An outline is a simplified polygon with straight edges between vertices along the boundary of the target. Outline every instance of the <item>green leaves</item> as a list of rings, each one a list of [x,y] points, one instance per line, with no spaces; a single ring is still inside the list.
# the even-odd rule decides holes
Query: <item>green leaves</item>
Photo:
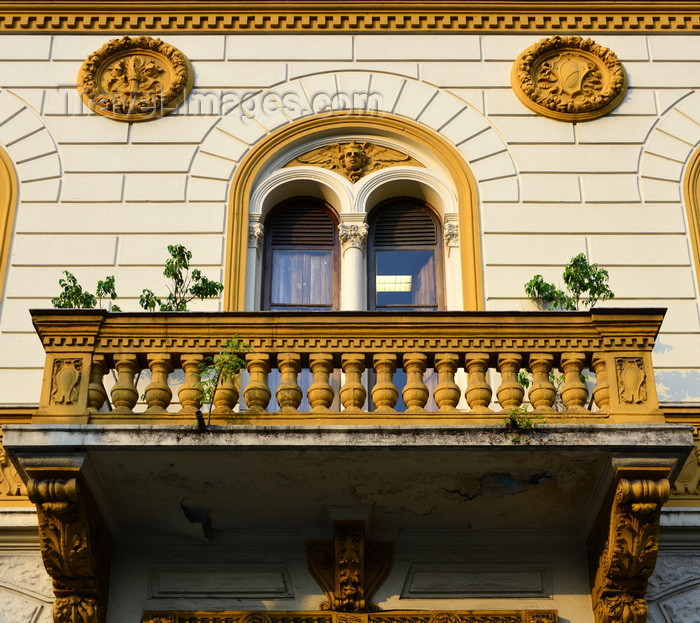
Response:
[[[216,389],[229,379],[233,379],[240,370],[246,369],[246,362],[238,355],[252,351],[248,345],[241,342],[240,337],[237,335],[225,342],[223,350],[213,357],[207,357],[204,363],[199,365],[200,379],[198,386],[202,394],[202,404],[209,404],[209,417],[210,419]]]
[[[173,282],[168,287],[169,293],[165,301],[158,297],[149,289],[144,289],[139,299],[139,304],[145,311],[186,311],[188,302],[196,298],[201,300],[217,297],[223,290],[223,285],[206,277],[197,268],[189,272],[189,263],[193,254],[182,245],[169,245],[168,250],[170,257],[165,263],[164,275]],[[113,301],[117,298],[114,275],[108,276],[103,280],[98,281],[95,295],[85,291],[77,281],[76,277],[68,271],[63,271],[65,278],[59,279],[59,284],[63,290],[60,295],[51,301],[54,308],[95,308],[99,302],[101,308],[102,298],[108,298]],[[117,312],[122,310],[116,304],[112,304],[111,310]]]
[[[163,300],[155,295],[152,290],[144,289],[139,300],[140,306],[147,311],[164,311],[186,311],[188,302],[196,298],[202,300],[216,297],[223,291],[223,285],[204,276],[198,268],[189,271],[192,254],[182,245],[168,245],[170,256],[166,261],[163,275],[172,281],[168,288],[169,292],[167,298]]]
[[[109,276],[103,281],[98,281],[95,295],[85,291],[79,283],[74,275],[68,271],[63,271],[64,278],[59,278],[59,284],[62,290],[61,294],[57,297],[53,298],[51,302],[54,308],[72,308],[91,309],[96,307],[99,299],[101,308],[102,298],[109,296],[113,301],[117,296],[114,284],[114,276]],[[112,306],[113,311],[121,311],[116,305]]]
[[[581,305],[592,307],[596,303],[614,298],[614,294],[608,286],[609,275],[607,270],[598,266],[598,264],[590,264],[583,252],[571,259],[564,269],[563,278],[567,291],[565,292],[559,289],[553,284],[544,281],[543,277],[538,274],[525,284],[525,293],[543,309],[555,309],[578,310]]]

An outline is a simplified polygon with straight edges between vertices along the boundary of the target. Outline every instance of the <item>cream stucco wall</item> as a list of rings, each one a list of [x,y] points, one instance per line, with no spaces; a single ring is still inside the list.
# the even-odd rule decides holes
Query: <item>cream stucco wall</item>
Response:
[[[700,347],[697,288],[679,182],[700,135],[700,97],[696,95],[700,40],[684,36],[595,36],[596,41],[613,49],[625,65],[631,87],[622,105],[607,117],[575,125],[537,117],[516,100],[508,79],[514,57],[538,38],[524,35],[442,35],[438,41],[427,35],[164,35],[190,58],[196,71],[195,90],[179,113],[156,121],[128,125],[85,112],[74,86],[80,62],[109,38],[100,36],[12,35],[1,43],[0,140],[16,165],[20,181],[19,205],[2,307],[0,343],[0,404],[36,404],[43,353],[32,331],[27,308],[48,306],[62,269],[70,269],[88,287],[107,274],[115,274],[123,309],[136,309],[140,289],[160,284],[166,244],[181,242],[193,251],[194,261],[212,277],[223,279],[228,189],[238,161],[268,133],[305,114],[305,101],[323,110],[329,96],[372,93],[380,109],[424,123],[456,144],[470,165],[478,184],[486,310],[519,309],[528,305],[521,285],[539,271],[549,280],[558,280],[563,265],[578,251],[609,269],[616,305],[667,306],[669,310],[655,355],[661,400],[676,402],[700,400],[700,369],[696,355]],[[280,98],[294,94],[303,105],[269,107],[270,93]],[[218,309],[217,301],[199,304],[200,309]],[[250,95],[243,111],[235,102]]]

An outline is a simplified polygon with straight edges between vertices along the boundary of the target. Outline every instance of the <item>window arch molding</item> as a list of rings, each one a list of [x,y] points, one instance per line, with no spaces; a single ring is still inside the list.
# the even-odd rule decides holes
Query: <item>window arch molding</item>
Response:
[[[688,234],[692,250],[698,290],[700,294],[700,148],[696,148],[691,156],[686,169],[686,173],[684,178],[683,189],[686,207]]]
[[[386,114],[379,116],[351,115],[341,113],[303,119],[292,123],[272,133],[256,145],[246,156],[237,168],[232,181],[229,199],[229,212],[226,271],[230,286],[227,291],[225,303],[227,309],[243,310],[246,298],[245,268],[248,257],[249,214],[254,193],[260,184],[260,178],[272,159],[278,159],[280,153],[291,151],[301,145],[326,136],[339,135],[365,134],[381,136],[399,143],[413,143],[434,156],[454,184],[459,208],[458,220],[460,231],[460,256],[463,284],[463,305],[465,309],[483,309],[483,289],[478,206],[475,180],[463,156],[451,143],[435,132],[408,119]]]
[[[4,148],[0,147],[0,301],[4,292],[4,284],[7,271],[17,202],[18,186],[14,165]]]

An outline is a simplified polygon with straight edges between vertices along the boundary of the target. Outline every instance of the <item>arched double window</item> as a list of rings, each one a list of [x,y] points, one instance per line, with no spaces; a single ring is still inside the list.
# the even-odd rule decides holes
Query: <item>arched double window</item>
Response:
[[[338,309],[340,278],[337,218],[332,207],[312,197],[301,197],[284,201],[273,208],[265,222],[265,249],[263,261],[262,309],[274,311],[318,311]],[[391,311],[412,310],[435,311],[443,307],[442,258],[437,216],[427,203],[408,197],[385,200],[370,213],[366,271],[368,277],[354,282],[368,284],[367,300],[369,309]]]

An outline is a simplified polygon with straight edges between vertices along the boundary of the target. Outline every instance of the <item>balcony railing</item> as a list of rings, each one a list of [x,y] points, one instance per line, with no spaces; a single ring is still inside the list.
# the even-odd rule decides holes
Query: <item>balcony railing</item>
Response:
[[[33,310],[33,321],[47,353],[40,406],[34,417],[35,422],[74,423],[193,423],[201,404],[199,363],[219,352],[226,340],[236,335],[253,350],[242,355],[247,361],[247,371],[221,385],[214,396],[212,415],[213,424],[315,422],[360,423],[403,422],[484,424],[498,422],[523,403],[550,422],[663,422],[657,401],[651,353],[665,311],[657,309],[603,309],[590,312],[465,312],[391,313],[351,312],[313,313],[110,313],[100,310]],[[528,369],[530,384],[526,389],[517,377],[522,368]]]

